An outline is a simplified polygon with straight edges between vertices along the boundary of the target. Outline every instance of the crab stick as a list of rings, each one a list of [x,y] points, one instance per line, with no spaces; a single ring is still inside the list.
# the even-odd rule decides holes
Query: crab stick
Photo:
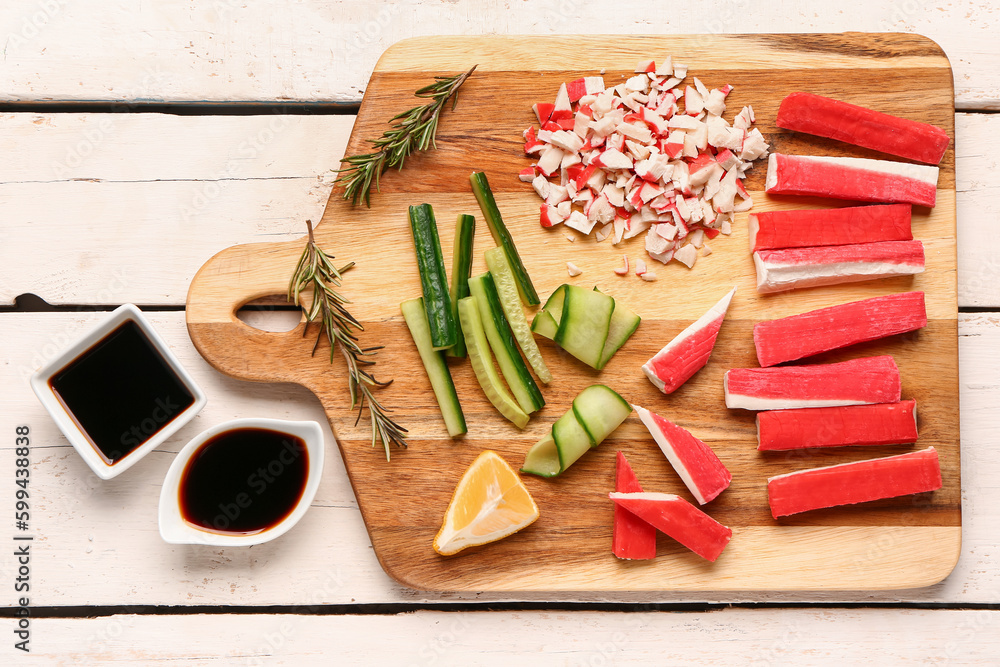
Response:
[[[656,529],[651,525],[617,504],[614,508],[612,549],[615,556],[621,559],[632,560],[646,560],[656,558]],[[615,491],[622,493],[641,493],[642,489],[634,472],[622,452],[618,450],[616,462]]]
[[[678,496],[672,494],[648,493],[612,493],[608,496],[619,506],[634,514],[705,559],[715,562],[732,537],[732,530],[716,521],[695,506]]]
[[[811,210],[790,210],[750,213],[748,225],[751,252],[758,250],[841,245],[885,241],[912,240],[910,205],[904,204],[891,204]]]
[[[642,371],[647,377],[661,392],[669,395],[707,364],[730,303],[736,290],[735,286],[700,318],[681,332],[642,366]]]
[[[728,408],[740,408],[750,410],[768,410],[887,403],[894,403],[900,401],[901,383],[899,371],[892,357],[885,355],[856,359],[838,363],[760,368],[741,368],[728,370],[724,377],[725,402]]]
[[[820,353],[919,329],[927,325],[924,292],[915,291],[881,296],[815,310],[784,318],[756,323],[753,331],[754,341],[760,366],[766,367],[815,355]]]
[[[757,413],[758,451],[782,451],[807,448],[853,446],[869,446],[913,443],[917,441],[916,402],[911,400],[894,403],[867,405],[766,411]]]
[[[888,241],[847,245],[771,250],[761,250],[753,253],[757,277],[757,292],[762,293],[772,293],[808,287],[863,281],[923,273],[925,266],[923,243],[918,240],[905,241]]]
[[[935,205],[938,167],[861,158],[789,155],[774,153],[769,158],[765,192],[770,194],[789,195],[809,195],[866,202],[895,203],[907,203],[930,207]]]
[[[941,161],[950,141],[946,131],[933,125],[902,118],[826,97],[804,92],[797,92],[789,95],[781,102],[775,123],[781,128],[829,138],[878,151],[935,165]]]
[[[773,518],[777,518],[816,509],[846,505],[933,491],[943,487],[938,454],[932,446],[927,449],[894,456],[800,471],[768,478],[768,499]]]
[[[704,505],[722,493],[731,483],[732,475],[708,445],[683,428],[674,424],[668,420],[637,405],[632,406],[672,466],[700,505]]]

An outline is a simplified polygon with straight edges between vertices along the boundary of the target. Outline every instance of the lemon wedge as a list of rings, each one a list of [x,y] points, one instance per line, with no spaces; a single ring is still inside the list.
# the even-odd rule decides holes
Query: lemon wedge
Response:
[[[481,453],[464,474],[456,488],[444,518],[442,526],[434,540],[433,547],[436,552],[443,555],[452,555],[466,548],[496,541],[515,533],[534,522],[539,516],[539,509],[515,471],[494,451],[488,450]]]

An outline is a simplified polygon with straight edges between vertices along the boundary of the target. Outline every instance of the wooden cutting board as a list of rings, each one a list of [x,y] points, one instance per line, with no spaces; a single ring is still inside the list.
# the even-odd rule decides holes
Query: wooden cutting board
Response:
[[[375,375],[395,382],[379,396],[410,431],[408,449],[392,451],[391,463],[371,442],[367,423],[354,427],[340,355],[331,365],[325,348],[313,358],[300,328],[285,334],[259,332],[238,321],[234,312],[250,299],[283,293],[304,243],[236,245],[208,261],[192,281],[187,304],[188,331],[201,354],[224,374],[251,381],[299,383],[316,393],[330,418],[376,554],[388,574],[407,586],[425,590],[558,591],[879,589],[927,586],[947,576],[959,558],[961,534],[954,151],[949,149],[941,165],[937,207],[914,210],[913,233],[926,244],[927,271],[919,276],[758,296],[746,233],[746,214],[738,214],[732,235],[711,241],[713,253],[690,270],[680,265],[655,266],[658,283],[612,274],[623,254],[647,260],[641,236],[617,248],[590,238],[567,241],[568,229],[539,227],[537,196],[516,174],[530,163],[521,152],[521,131],[535,121],[530,105],[554,99],[559,83],[602,71],[609,86],[630,77],[637,60],[671,55],[711,88],[733,83],[726,118],[749,103],[774,152],[886,158],[846,144],[780,131],[773,122],[783,96],[804,89],[954,130],[952,73],[946,56],[930,39],[901,33],[725,36],[439,37],[406,40],[387,50],[374,70],[348,146],[348,154],[365,153],[393,115],[417,104],[411,93],[439,76],[479,67],[463,88],[456,110],[444,113],[434,151],[408,159],[405,170],[386,174],[370,208],[348,206],[335,190],[316,233],[322,246],[343,261],[356,261],[342,288],[365,327],[363,345],[382,344]],[[934,445],[940,453],[944,488],[931,494],[812,512],[775,522],[767,510],[766,479],[779,473],[911,451],[911,445],[766,454],[756,452],[754,413],[724,408],[722,375],[729,368],[756,365],[751,326],[757,321],[909,289],[926,291],[929,323],[925,329],[815,359],[825,361],[892,353],[902,372],[904,397],[918,400],[921,448]],[[567,280],[567,259],[585,270],[573,283],[601,289],[628,304],[644,318],[637,333],[600,374],[587,368],[543,339],[539,343],[555,379],[543,389],[547,404],[521,432],[507,422],[487,402],[468,363],[451,364],[470,430],[455,441],[447,436],[427,379],[399,311],[399,302],[421,294],[406,212],[409,204],[433,204],[446,257],[450,257],[456,215],[470,212],[478,217],[474,274],[487,270],[481,253],[494,245],[468,184],[471,170],[486,171],[508,226],[542,299]],[[711,445],[733,474],[733,486],[704,509],[734,531],[732,542],[716,563],[708,563],[661,534],[655,561],[620,562],[610,552],[615,451],[625,451],[645,489],[690,496],[634,413],[608,440],[555,481],[523,476],[542,513],[538,522],[506,540],[445,558],[430,548],[456,483],[480,451],[493,448],[515,467],[582,388],[596,382],[608,384],[627,399],[672,419]],[[657,392],[639,370],[643,362],[735,285],[739,287],[709,365],[670,397]],[[764,163],[746,181],[758,211],[844,203],[763,194]]]

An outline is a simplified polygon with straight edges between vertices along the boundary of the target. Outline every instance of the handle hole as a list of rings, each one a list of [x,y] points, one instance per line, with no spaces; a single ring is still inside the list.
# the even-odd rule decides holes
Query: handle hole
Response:
[[[301,322],[302,314],[299,308],[288,303],[283,295],[275,295],[256,299],[244,305],[236,313],[238,318],[249,326],[262,331],[271,332],[286,332],[292,330]]]

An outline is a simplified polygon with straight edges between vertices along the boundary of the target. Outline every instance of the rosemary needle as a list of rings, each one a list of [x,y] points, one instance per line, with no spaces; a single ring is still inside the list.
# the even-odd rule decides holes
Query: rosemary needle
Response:
[[[422,98],[430,98],[432,102],[420,107],[416,107],[392,117],[389,122],[398,121],[378,139],[371,142],[376,150],[371,153],[346,157],[343,161],[348,167],[338,170],[340,174],[336,182],[345,186],[343,199],[351,201],[354,206],[362,199],[369,208],[372,184],[378,192],[380,176],[390,167],[402,168],[406,159],[414,150],[424,151],[431,147],[436,148],[435,137],[441,113],[448,100],[452,98],[452,109],[458,102],[458,90],[478,66],[473,66],[469,71],[452,77],[435,77],[435,82],[416,91],[415,96]]]
[[[308,241],[290,281],[287,299],[300,306],[300,294],[312,287],[312,304],[305,311],[307,322],[303,335],[308,331],[309,323],[318,322],[319,329],[313,351],[315,353],[324,335],[329,342],[332,363],[338,343],[347,364],[351,410],[357,408],[358,414],[355,426],[359,423],[367,402],[371,419],[373,448],[380,441],[384,446],[387,460],[390,460],[390,444],[405,447],[406,430],[388,415],[389,410],[382,405],[373,394],[373,389],[390,385],[392,381],[378,381],[366,367],[375,365],[373,358],[382,346],[362,348],[355,333],[365,328],[345,307],[350,302],[335,290],[340,287],[343,273],[355,265],[353,261],[338,270],[328,255],[316,244],[311,220],[307,220]]]

